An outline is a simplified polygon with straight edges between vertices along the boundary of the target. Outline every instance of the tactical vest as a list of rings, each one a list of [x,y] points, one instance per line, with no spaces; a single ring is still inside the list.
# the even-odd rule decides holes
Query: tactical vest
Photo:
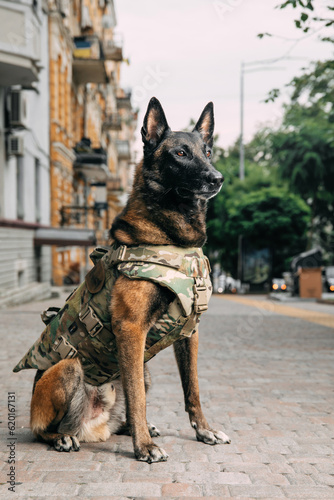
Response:
[[[190,336],[196,331],[200,316],[206,310],[212,289],[209,274],[211,265],[200,248],[182,248],[169,245],[161,246],[130,247],[114,245],[108,248],[98,247],[90,256],[94,266],[87,275],[84,282],[68,297],[63,308],[50,308],[42,314],[42,319],[47,326],[39,338],[15,367],[14,372],[30,368],[45,370],[61,360],[78,356],[83,366],[86,382],[97,386],[119,377],[116,339],[111,328],[110,302],[113,285],[120,274],[132,279],[147,280],[168,288],[175,295],[167,310],[148,332],[145,345],[144,362],[146,362],[163,349],[179,339]]]

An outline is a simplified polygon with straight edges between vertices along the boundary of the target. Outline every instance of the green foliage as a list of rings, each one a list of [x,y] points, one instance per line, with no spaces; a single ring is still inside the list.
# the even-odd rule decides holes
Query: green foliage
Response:
[[[305,250],[306,242],[306,234],[310,210],[303,200],[297,195],[289,193],[283,181],[278,179],[276,169],[269,168],[267,164],[256,163],[252,156],[257,150],[256,144],[260,145],[260,135],[245,148],[245,180],[241,182],[238,176],[238,164],[239,160],[237,143],[232,147],[225,156],[218,161],[216,166],[224,174],[226,181],[223,188],[216,198],[211,201],[208,212],[208,238],[207,251],[213,256],[217,251],[223,268],[235,277],[237,273],[238,247],[239,234],[245,236],[250,243],[259,248],[268,247],[272,248],[274,258],[273,265],[273,272],[279,275],[288,268],[288,260],[297,253]]]
[[[294,78],[290,84],[292,91],[291,102],[285,106],[283,122],[277,131],[267,131],[267,144],[277,167],[277,171],[282,179],[286,180],[291,190],[301,196],[310,205],[312,216],[308,247],[318,243],[327,251],[329,260],[333,259],[334,249],[330,247],[328,233],[333,229],[334,195],[334,61],[329,61],[313,63],[310,68],[300,76]]]
[[[301,30],[302,32],[307,33],[311,30],[321,30],[324,28],[331,28],[334,24],[334,18],[329,15],[334,11],[334,7],[330,5],[330,0],[326,8],[329,12],[328,17],[322,18],[316,16],[311,14],[314,10],[315,0],[288,0],[276,6],[278,7],[276,8],[283,9],[287,7],[291,7],[297,10],[299,14],[299,18],[294,20],[295,25],[297,29]],[[322,37],[321,40],[324,41],[334,43],[334,39],[331,37]]]

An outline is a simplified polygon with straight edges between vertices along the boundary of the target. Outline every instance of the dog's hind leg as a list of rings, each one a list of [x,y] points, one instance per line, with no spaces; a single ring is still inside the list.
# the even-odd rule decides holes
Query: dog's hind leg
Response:
[[[81,448],[79,442],[76,436],[83,412],[85,399],[83,372],[80,362],[77,358],[72,360],[63,360],[48,369],[44,373],[35,384],[31,404],[31,415],[30,422],[31,428],[35,436],[52,445],[58,451],[77,451]],[[71,421],[71,425],[67,425],[67,432],[60,432],[59,427],[64,417],[67,422]],[[72,412],[75,405],[76,411]]]
[[[188,412],[191,425],[195,430],[197,439],[211,445],[223,443],[223,444],[230,443],[230,439],[224,432],[214,430],[209,426],[203,414],[200,401],[197,368],[198,340],[198,331],[189,338],[188,337],[178,341],[173,344],[176,358],[183,387],[185,403],[185,410]]]

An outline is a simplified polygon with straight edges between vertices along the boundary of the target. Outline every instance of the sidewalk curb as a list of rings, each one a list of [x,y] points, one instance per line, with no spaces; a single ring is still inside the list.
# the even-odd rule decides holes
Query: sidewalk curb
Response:
[[[0,297],[0,310],[10,306],[14,306],[29,302],[36,300],[47,299],[51,298],[52,294],[52,289],[50,283],[40,283],[34,282],[22,287],[13,289],[6,292],[5,296]]]

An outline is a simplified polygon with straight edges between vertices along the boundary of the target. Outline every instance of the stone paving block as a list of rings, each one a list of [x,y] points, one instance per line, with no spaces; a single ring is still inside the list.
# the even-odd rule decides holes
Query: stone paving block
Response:
[[[177,462],[185,464],[192,461],[193,460],[193,456],[192,455],[188,455],[181,451],[180,453],[173,454],[173,460],[177,461]],[[204,453],[199,452],[194,455],[194,459],[198,462],[207,462],[209,461],[209,457],[208,455]]]
[[[213,473],[205,471],[201,473],[196,473],[186,472],[181,475],[176,475],[175,477],[178,483],[179,482],[183,481],[187,483],[207,483],[212,484],[216,483],[229,485],[232,484],[252,484],[248,475],[244,473],[232,472],[221,472]]]
[[[256,473],[261,474],[274,472],[270,470],[269,465],[260,463],[247,463],[243,462],[241,463],[221,465],[221,471],[224,472],[243,472],[247,474],[251,474],[253,473],[258,474]]]
[[[176,497],[174,498],[183,497],[191,498],[196,497],[202,497],[202,490],[201,486],[192,484],[180,483],[173,483],[169,484],[162,485],[162,497]]]
[[[287,487],[283,487],[283,491],[287,498],[291,498],[294,500],[300,499],[315,500],[325,499],[328,500],[333,500],[334,495],[333,494],[333,489],[329,487],[323,486],[291,486]]]
[[[303,485],[308,484],[312,485],[316,484],[313,480],[310,475],[295,473],[293,474],[287,474],[286,476],[290,484],[295,485]]]
[[[82,498],[90,498],[96,496],[102,496],[111,497],[115,496],[136,497],[161,497],[161,486],[157,484],[145,482],[131,483],[116,483],[106,482],[104,483],[90,483],[80,487],[79,492],[79,496]]]
[[[333,474],[317,473],[315,474],[311,474],[310,476],[315,483],[321,485],[326,485],[334,487],[334,476]],[[333,492],[334,493],[334,489],[333,488]],[[334,494],[333,495],[334,498]]]
[[[207,472],[221,472],[221,467],[219,463],[205,462],[204,463],[194,461],[193,463],[192,461],[185,464],[185,470],[188,472],[200,472],[198,473]],[[179,472],[181,471],[177,471],[175,472]]]
[[[49,463],[45,461],[38,460],[35,462],[30,461],[28,469],[30,473],[30,471],[34,471],[47,472],[60,471],[58,472],[67,471],[95,471],[100,470],[102,464],[86,461],[76,461],[72,463],[68,463],[62,467],[62,464],[58,462],[53,462]],[[17,469],[20,471],[20,468]]]
[[[334,461],[329,461],[326,463],[320,463],[322,464],[317,463],[313,464],[315,468],[316,468],[318,472],[327,474],[334,475]]]
[[[255,499],[262,498],[267,500],[274,498],[284,498],[285,496],[281,488],[277,486],[263,485],[240,485],[236,486],[229,486],[230,493],[232,498],[238,498],[243,496],[246,497],[251,497]]]
[[[122,482],[143,482],[163,484],[169,483],[173,482],[173,475],[169,473],[164,473],[162,469],[159,473],[151,471],[147,471],[146,473],[142,472],[130,472],[123,474],[122,478]]]
[[[20,497],[28,496],[28,498],[33,498],[34,496],[38,496],[42,495],[44,498],[49,497],[53,497],[57,496],[61,498],[66,498],[71,495],[76,496],[79,490],[79,486],[73,484],[51,483],[27,482],[17,486],[15,492],[15,496]],[[7,490],[7,499],[10,498]],[[3,493],[0,489],[0,493]]]
[[[229,487],[225,485],[219,484],[212,484],[208,483],[204,485],[203,486],[203,495],[205,498],[209,498],[211,499],[216,497],[217,498],[231,498]]]
[[[61,480],[62,483],[81,484],[87,483],[106,482],[117,482],[121,481],[122,477],[121,473],[116,472],[111,469],[110,471],[86,471],[84,472],[76,470],[77,471],[61,471],[61,473],[55,472],[50,472],[45,475],[44,479],[44,483],[52,483]]]
[[[253,484],[265,485],[265,484],[281,486],[283,485],[287,485],[291,484],[288,480],[286,476],[282,474],[274,474],[269,472],[265,473],[265,472],[261,473],[257,472],[258,473],[251,473],[249,476]]]
[[[295,473],[308,475],[315,474],[318,472],[315,466],[308,463],[300,462],[296,462],[298,463],[292,463],[292,469],[289,474],[296,472]]]
[[[153,474],[158,474],[179,473],[183,473],[190,462],[181,463],[174,460],[174,457],[170,457],[167,462],[163,462],[153,463],[149,465],[145,464]],[[205,465],[207,463],[205,462],[199,464],[201,465]],[[141,462],[136,462],[139,463]]]

